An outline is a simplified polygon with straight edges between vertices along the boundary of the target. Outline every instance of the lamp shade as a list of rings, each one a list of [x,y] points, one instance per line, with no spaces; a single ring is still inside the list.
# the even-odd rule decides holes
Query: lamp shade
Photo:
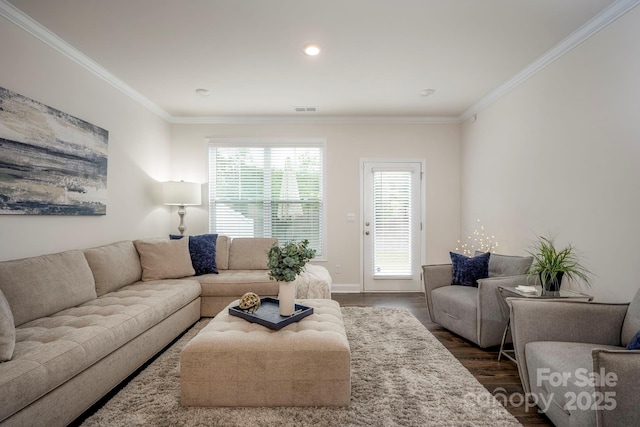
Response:
[[[180,181],[170,181],[168,182],[164,182],[162,187],[163,191],[163,203],[166,205],[176,205],[180,206],[195,205],[201,205],[201,186],[199,183],[195,183]]]

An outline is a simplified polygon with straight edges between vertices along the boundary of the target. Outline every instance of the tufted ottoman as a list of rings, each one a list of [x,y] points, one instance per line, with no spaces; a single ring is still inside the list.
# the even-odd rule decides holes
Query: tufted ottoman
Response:
[[[314,308],[314,314],[276,331],[228,314],[228,307],[221,312],[186,345],[181,354],[180,362],[181,404],[188,406],[342,406],[350,403],[350,350],[343,323],[339,304],[335,301],[323,299],[302,299],[295,302]],[[239,304],[236,299],[229,307]]]

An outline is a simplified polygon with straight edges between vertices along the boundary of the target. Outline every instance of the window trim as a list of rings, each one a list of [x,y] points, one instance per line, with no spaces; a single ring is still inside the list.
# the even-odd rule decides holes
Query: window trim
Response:
[[[206,140],[206,166],[207,178],[210,174],[209,147],[294,147],[308,145],[319,146],[322,154],[322,209],[321,209],[323,221],[320,238],[322,243],[323,252],[321,256],[313,258],[312,261],[317,262],[323,262],[328,260],[327,229],[327,161],[326,148],[327,142],[326,138],[245,138],[239,137],[235,138],[224,138],[208,137]],[[209,198],[209,191],[207,191],[207,217],[210,216],[209,208],[211,204]]]

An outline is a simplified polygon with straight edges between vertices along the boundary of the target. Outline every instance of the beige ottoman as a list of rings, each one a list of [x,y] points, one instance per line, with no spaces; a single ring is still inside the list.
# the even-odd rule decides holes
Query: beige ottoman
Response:
[[[228,314],[228,307],[221,312],[186,345],[181,354],[180,363],[181,403],[186,406],[343,406],[350,403],[350,352],[339,305],[336,301],[323,299],[302,299],[295,302],[314,308],[314,314],[276,331]],[[237,300],[228,306],[239,305]]]

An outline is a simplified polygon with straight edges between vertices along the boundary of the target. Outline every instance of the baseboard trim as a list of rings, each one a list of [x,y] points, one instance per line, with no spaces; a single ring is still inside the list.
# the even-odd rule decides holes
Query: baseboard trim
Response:
[[[335,283],[331,285],[331,292],[334,293],[361,293],[362,291],[360,284],[335,284]]]
[[[334,294],[357,293],[367,293],[362,289],[360,284],[335,284],[335,283],[331,285],[331,293]],[[395,290],[381,290],[369,291],[368,293],[421,293],[424,294],[424,288],[419,290],[405,290],[401,291]]]

